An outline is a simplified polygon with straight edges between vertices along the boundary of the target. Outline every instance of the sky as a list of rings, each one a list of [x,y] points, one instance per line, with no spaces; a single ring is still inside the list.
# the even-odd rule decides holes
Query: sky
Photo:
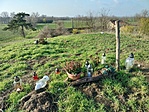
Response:
[[[109,16],[120,16],[118,17],[125,16],[135,16],[136,13],[141,13],[142,10],[149,10],[149,0],[0,0],[0,15],[2,11],[3,12],[7,12],[9,13],[13,12],[17,13],[19,12],[23,12],[31,14],[34,12],[38,12],[40,15],[44,15],[58,17],[75,17],[79,15],[84,16],[88,15],[90,12],[94,14],[98,14],[102,12],[102,10],[106,10],[107,11]]]

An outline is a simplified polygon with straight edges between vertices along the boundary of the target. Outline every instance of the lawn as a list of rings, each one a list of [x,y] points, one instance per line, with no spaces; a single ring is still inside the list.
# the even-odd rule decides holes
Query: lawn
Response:
[[[148,92],[149,94],[148,82],[145,76],[147,74],[143,70],[143,68],[138,68],[136,64],[141,64],[142,66],[147,68],[149,64],[148,55],[148,41],[143,38],[132,37],[130,36],[121,35],[121,43],[120,66],[120,71],[116,72],[114,76],[105,78],[94,83],[83,84],[77,87],[70,86],[69,81],[65,82],[64,81],[67,77],[67,75],[62,69],[67,61],[71,61],[73,60],[81,62],[84,66],[86,60],[89,60],[92,65],[94,65],[94,59],[97,57],[101,57],[102,53],[106,52],[107,60],[106,65],[110,65],[115,67],[115,35],[106,33],[102,34],[98,33],[91,34],[81,34],[62,36],[47,39],[48,43],[44,45],[40,44],[33,44],[34,38],[18,40],[14,40],[13,42],[9,43],[5,42],[0,48],[0,67],[0,93],[4,93],[0,97],[3,95],[9,98],[5,101],[7,105],[5,111],[22,111],[18,109],[19,101],[22,97],[32,91],[33,91],[34,87],[30,82],[32,79],[32,74],[35,70],[41,79],[44,75],[49,75],[51,79],[49,83],[49,88],[46,90],[54,95],[54,101],[56,99],[57,111],[62,112],[72,112],[76,111],[81,112],[97,112],[128,111],[137,112],[145,111],[149,110],[149,99]],[[124,68],[124,62],[127,57],[132,51],[135,56],[135,65],[132,73],[127,73]],[[23,79],[24,92],[19,93],[14,92],[12,88],[13,84],[13,77],[17,75]],[[105,67],[99,63],[94,68],[94,72]],[[60,75],[55,75],[55,69],[59,67],[61,71]]]

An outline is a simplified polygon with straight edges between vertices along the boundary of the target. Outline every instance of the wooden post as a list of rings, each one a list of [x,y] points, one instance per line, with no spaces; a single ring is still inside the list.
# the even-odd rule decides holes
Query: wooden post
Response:
[[[119,20],[117,20],[116,22],[115,20],[116,33],[116,70],[119,71],[120,67],[120,31]]]
[[[73,30],[74,26],[73,18],[71,20],[72,28]]]

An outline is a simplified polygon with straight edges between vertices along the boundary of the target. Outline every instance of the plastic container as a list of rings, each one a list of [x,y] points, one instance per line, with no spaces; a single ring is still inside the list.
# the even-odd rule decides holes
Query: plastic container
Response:
[[[37,73],[35,72],[33,72],[33,80],[35,80],[35,81],[39,79]]]
[[[134,62],[134,56],[132,52],[127,59],[125,61],[125,66],[127,71],[129,71],[133,68]]]
[[[87,75],[88,77],[92,77],[93,69],[91,65],[89,64],[87,67]]]
[[[14,78],[14,83],[13,81],[14,87],[17,92],[22,91],[23,87],[22,86],[22,81],[20,77],[16,76]]]
[[[56,67],[55,72],[56,74],[60,74],[60,70],[57,68]]]
[[[104,52],[101,58],[101,64],[105,64],[106,62],[106,54]]]
[[[36,90],[38,90],[45,87],[46,86],[49,79],[49,77],[48,76],[44,76],[43,78],[36,82],[35,89]]]

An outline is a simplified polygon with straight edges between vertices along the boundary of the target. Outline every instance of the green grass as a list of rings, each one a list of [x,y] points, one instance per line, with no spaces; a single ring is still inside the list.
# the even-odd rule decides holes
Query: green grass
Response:
[[[5,39],[2,46],[0,46],[0,64],[0,92],[12,87],[12,80],[14,76],[18,75],[22,77],[26,75],[31,75],[31,71],[36,71],[40,78],[44,75],[50,75],[51,81],[49,84],[49,88],[48,91],[54,94],[57,100],[58,110],[60,112],[66,111],[67,112],[79,111],[77,112],[98,112],[127,111],[145,111],[149,110],[149,99],[148,94],[149,92],[148,83],[143,75],[142,71],[137,68],[135,70],[132,74],[129,74],[124,71],[124,62],[128,55],[132,52],[134,52],[136,62],[137,61],[149,63],[148,56],[148,42],[142,39],[138,38],[133,38],[130,36],[121,36],[121,58],[120,62],[121,66],[121,71],[116,73],[116,76],[103,79],[103,80],[96,83],[102,86],[99,94],[103,99],[104,97],[106,102],[101,102],[103,101],[96,102],[94,96],[90,97],[83,92],[76,88],[69,86],[69,82],[65,83],[63,81],[68,77],[64,71],[59,75],[55,75],[54,71],[56,67],[63,68],[66,61],[77,60],[84,64],[86,59],[88,59],[94,64],[92,59],[96,57],[100,58],[103,52],[106,52],[107,56],[107,65],[115,65],[115,34],[104,34],[81,34],[65,36],[61,36],[54,38],[48,38],[48,44],[44,45],[39,44],[37,45],[33,44],[35,38],[18,40],[14,40],[8,43]],[[24,87],[26,88],[25,91],[20,94],[13,92],[10,95],[8,99],[10,106],[6,111],[15,111],[19,101],[23,96],[31,91],[31,85],[25,83]],[[103,66],[99,64],[99,65],[94,68],[94,70],[101,69]],[[109,106],[105,103],[107,102],[111,102]],[[119,97],[124,98],[124,102],[122,101]],[[86,85],[91,87],[91,84]],[[33,32],[32,35],[36,35]]]
[[[52,23],[41,23],[37,24],[36,28],[41,30],[45,25],[52,29],[56,29],[57,27],[57,23],[56,25],[55,21]],[[77,21],[74,20],[73,22],[74,28],[76,28],[87,27],[85,23],[85,21],[81,22]],[[64,24],[64,28],[72,28],[72,21],[71,20],[69,21],[60,21],[58,22],[63,22]]]
[[[57,24],[54,22],[52,23],[41,23],[37,24],[36,28],[41,30],[45,25],[52,29],[56,29],[57,28]],[[67,28],[72,28],[71,21],[64,21],[64,27]]]
[[[8,32],[1,30],[8,25],[4,24],[0,24],[0,44],[2,44],[4,42],[9,42],[13,40],[17,40],[20,39],[19,35],[9,31],[6,31]]]
[[[16,33],[9,31],[3,31],[2,29],[8,25],[4,24],[0,24],[0,43],[1,45],[6,42],[7,42],[7,43],[11,41],[11,42],[14,41],[18,41],[22,40],[22,37],[19,32],[14,32]],[[52,29],[55,29],[59,26],[54,22],[52,23],[38,23],[36,27],[37,31],[33,31],[29,30],[30,31],[25,31],[26,37],[27,38],[29,39],[30,38],[36,37],[40,31],[41,30],[42,30],[44,26],[47,26]],[[74,21],[74,28],[77,28],[86,27],[85,22],[82,22]],[[69,21],[59,21],[64,23],[64,28],[72,28],[72,22],[71,20]]]

